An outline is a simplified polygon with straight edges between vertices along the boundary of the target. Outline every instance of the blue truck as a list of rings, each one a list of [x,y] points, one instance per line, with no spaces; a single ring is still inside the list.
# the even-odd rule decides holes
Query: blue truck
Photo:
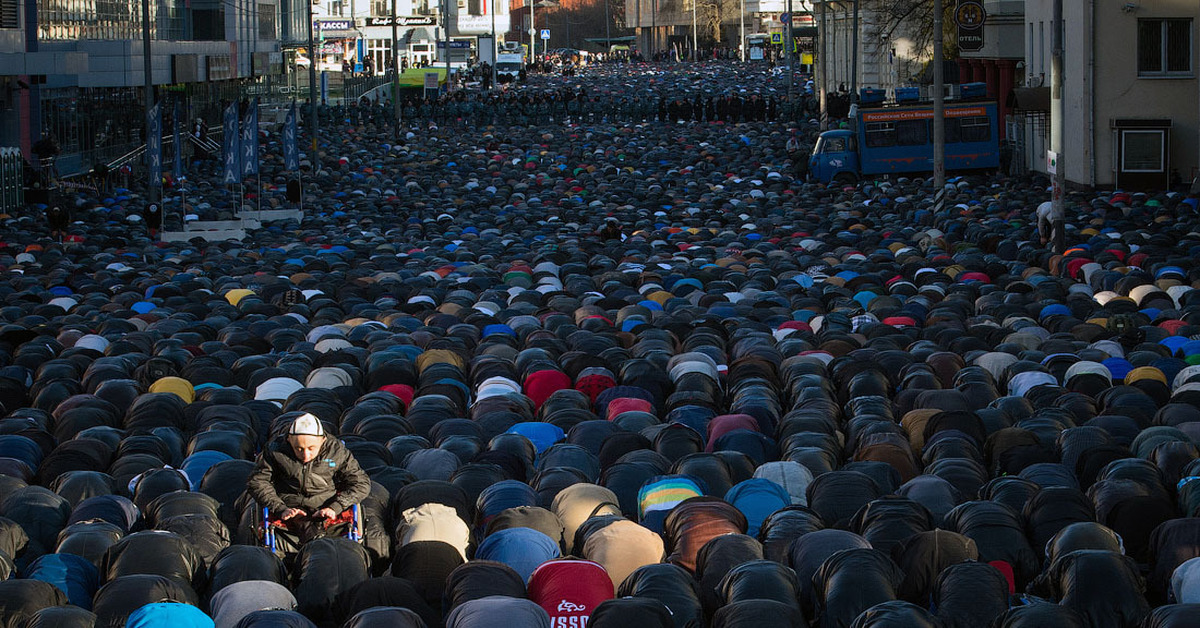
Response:
[[[930,102],[859,107],[854,130],[840,129],[822,132],[816,143],[808,163],[809,176],[818,181],[852,184],[871,176],[900,175],[932,172],[933,144],[932,130],[933,108]],[[997,105],[993,100],[946,102],[945,107],[945,164],[947,172],[956,171],[997,169],[1000,164],[999,134]]]

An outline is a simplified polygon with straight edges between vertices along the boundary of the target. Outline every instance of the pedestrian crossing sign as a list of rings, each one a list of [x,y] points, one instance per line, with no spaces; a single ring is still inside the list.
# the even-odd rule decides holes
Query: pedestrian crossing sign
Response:
[[[550,40],[550,29],[540,29],[540,38],[543,40]]]
[[[771,33],[771,44],[783,44],[783,37],[782,33]]]

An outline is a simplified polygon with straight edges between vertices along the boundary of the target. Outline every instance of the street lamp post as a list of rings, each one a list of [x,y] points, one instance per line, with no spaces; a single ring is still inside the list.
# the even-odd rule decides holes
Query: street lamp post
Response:
[[[536,43],[535,39],[536,31],[536,23],[534,9],[535,0],[526,0],[529,4],[530,21],[529,40],[529,63],[531,67],[534,63],[536,50]]]
[[[534,42],[534,36],[537,30],[536,22],[532,20],[533,12],[533,6],[537,5],[544,9],[558,8],[560,5],[550,0],[539,0],[531,3],[531,46]],[[547,51],[548,40],[543,40],[543,47],[542,54],[544,59]],[[550,27],[549,17],[547,17],[547,26]],[[534,48],[531,47],[531,58],[532,58]]]

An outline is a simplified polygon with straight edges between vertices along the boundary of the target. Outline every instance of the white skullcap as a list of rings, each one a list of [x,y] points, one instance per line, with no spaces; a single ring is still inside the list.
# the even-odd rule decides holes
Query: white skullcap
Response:
[[[300,435],[323,436],[325,435],[324,429],[319,419],[311,413],[305,413],[297,418],[293,421],[288,433],[290,435]]]

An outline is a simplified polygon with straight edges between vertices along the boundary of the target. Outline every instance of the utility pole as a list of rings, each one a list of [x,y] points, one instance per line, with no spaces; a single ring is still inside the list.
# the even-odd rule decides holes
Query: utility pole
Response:
[[[492,47],[491,76],[491,86],[493,90],[499,90],[497,64],[498,50],[496,24],[496,5],[495,0],[491,0],[490,13],[491,13]]]
[[[311,142],[311,152],[309,159],[314,172],[318,169],[317,155],[318,135],[318,129],[317,100],[318,96],[317,87],[317,66],[320,56],[315,47],[314,34],[315,26],[311,0],[306,0],[305,4],[307,8],[308,26],[309,82],[309,130]]]
[[[1055,160],[1052,178],[1051,221],[1054,252],[1061,254],[1065,249],[1064,218],[1064,204],[1065,169],[1063,157],[1064,148],[1063,137],[1064,133],[1063,76],[1063,0],[1053,0],[1052,25],[1051,90],[1050,113],[1051,134],[1050,141]]]
[[[692,0],[692,60],[696,62],[699,58],[698,41],[697,16],[697,9],[696,4],[697,0]]]
[[[527,0],[529,7],[530,19],[529,42],[529,63],[531,72],[535,60],[536,42],[535,43],[536,27],[536,23],[534,9],[535,0]]]
[[[784,29],[784,50],[787,55],[787,95],[789,103],[794,103],[794,50],[793,25],[795,17],[793,13],[793,4],[792,0],[787,0],[787,9],[788,19]]]
[[[252,2],[249,9],[253,18],[253,24],[250,29],[250,33],[252,42],[252,54],[250,60],[251,78],[257,78],[256,69],[254,65],[257,52],[259,37],[259,15],[256,2]]]
[[[443,14],[444,20],[443,28],[445,33],[446,77],[446,91],[449,92],[451,88],[451,43],[449,29],[450,31],[450,7],[449,0],[443,0],[444,12]]]
[[[739,57],[740,61],[744,62],[746,58],[745,51],[745,41],[746,37],[745,30],[745,0],[740,0],[739,25],[739,33],[740,39],[738,49],[739,47]]]
[[[605,50],[605,55],[606,61],[611,49],[612,43],[611,45],[610,25],[611,21],[610,16],[610,11],[609,0],[603,0],[605,11],[605,33],[606,37]],[[695,7],[693,3],[693,15],[695,11]]]
[[[147,150],[145,156],[149,165],[149,149],[150,137],[153,127],[151,120],[151,111],[154,106],[154,93],[152,71],[150,16],[149,12],[150,6],[149,0],[142,0],[143,59],[144,77],[144,97],[145,113],[144,118],[145,137]],[[156,182],[150,181],[148,188],[148,202],[152,204],[158,202],[158,187]]]
[[[636,36],[641,36],[643,33],[643,26],[641,8],[642,10],[641,0],[635,0],[637,23],[635,33]],[[638,41],[637,46],[641,46],[643,42]],[[611,49],[611,40],[609,43]],[[642,52],[638,49],[639,54]]]
[[[945,126],[944,103],[944,67],[943,0],[934,0],[933,22],[934,48],[932,64],[933,74],[933,167],[935,190],[935,210],[940,210],[943,202],[946,182],[945,161]]]
[[[654,0],[654,11],[650,12],[650,58],[654,59],[654,53],[658,52],[659,48],[659,0]]]
[[[852,58],[850,95],[852,103],[857,103],[859,99],[858,77],[859,53],[860,4],[860,0],[853,0],[851,58]]]
[[[402,110],[400,96],[400,71],[398,47],[398,27],[397,0],[392,0],[391,11],[392,16],[391,23],[391,35],[392,41],[391,46],[393,97],[395,139],[399,139],[400,134]]]
[[[819,67],[819,80],[817,86],[819,90],[819,118],[821,131],[828,130],[827,95],[828,89],[827,38],[826,4],[828,0],[817,0],[820,2],[819,17],[818,42],[820,47],[818,52],[820,60]]]

